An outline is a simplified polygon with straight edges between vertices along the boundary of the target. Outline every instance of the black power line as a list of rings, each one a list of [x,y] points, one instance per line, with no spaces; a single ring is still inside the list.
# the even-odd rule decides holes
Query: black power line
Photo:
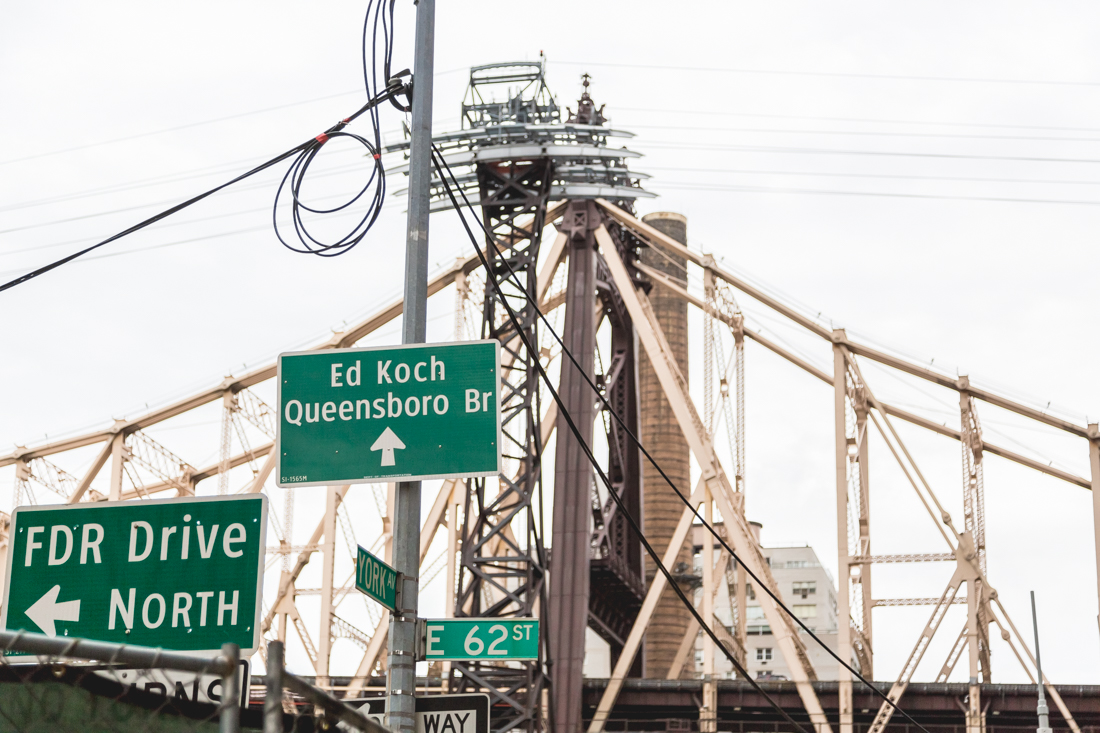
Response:
[[[597,386],[588,376],[542,312],[539,306],[519,281],[508,260],[504,258],[503,264],[527,301],[533,305],[545,327],[555,339],[569,360],[605,408],[613,417],[631,441],[653,465],[681,500],[708,531],[759,586],[772,598],[774,602],[831,656],[883,700],[922,731],[929,733],[923,726],[826,645],[742,560],[717,531],[697,510],[617,413]],[[565,416],[571,430],[619,508],[624,513],[646,548],[692,614],[739,671],[759,690],[755,683],[719,641],[709,626],[703,622],[691,603],[675,584],[644,536],[634,519],[626,509],[593,455],[586,445],[553,387],[541,363],[536,361],[540,375],[555,399],[560,413]],[[499,287],[454,195],[451,186],[440,167],[440,162],[446,169],[468,208],[473,212],[473,206],[455,180],[454,175],[438,150],[433,146],[435,164],[448,196],[460,218],[487,273],[487,279],[499,292]],[[474,216],[487,237],[492,237],[474,211]],[[516,322],[516,317],[510,306],[505,302],[510,317]],[[777,710],[784,711],[768,697]],[[524,337],[526,347],[531,348]]]

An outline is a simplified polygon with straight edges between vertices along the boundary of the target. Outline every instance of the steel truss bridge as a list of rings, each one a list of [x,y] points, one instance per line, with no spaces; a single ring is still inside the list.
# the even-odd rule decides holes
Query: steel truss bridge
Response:
[[[610,143],[632,135],[609,127],[587,91],[566,119],[546,88],[542,61],[475,67],[463,109],[464,130],[436,139],[461,188],[480,209],[490,267],[468,257],[430,280],[428,294],[454,293],[456,338],[497,338],[503,346],[501,394],[507,468],[498,480],[446,480],[425,513],[420,544],[421,578],[444,571],[446,612],[458,616],[541,616],[544,620],[543,657],[535,662],[454,663],[432,671],[450,691],[486,690],[492,698],[494,730],[600,731],[629,729],[782,730],[772,713],[744,682],[715,679],[715,645],[704,636],[702,680],[679,679],[700,630],[689,623],[670,665],[645,655],[647,631],[667,598],[665,577],[648,570],[636,534],[593,480],[592,470],[572,433],[556,432],[554,506],[542,507],[544,449],[559,426],[557,410],[540,385],[536,364],[556,365],[559,391],[585,442],[607,444],[605,470],[624,505],[635,517],[658,486],[625,429],[644,437],[661,428],[675,431],[701,470],[696,484],[681,486],[693,506],[677,507],[664,536],[648,533],[670,569],[681,559],[695,509],[722,525],[725,537],[747,568],[780,592],[745,516],[744,346],[746,339],[799,367],[833,391],[838,589],[838,653],[869,677],[893,680],[883,690],[904,709],[914,704],[928,724],[975,733],[1013,721],[1034,707],[1032,692],[992,684],[990,634],[998,634],[1033,681],[1035,661],[1019,620],[1009,615],[987,570],[984,463],[991,454],[1091,491],[1100,518],[1100,429],[1071,422],[859,342],[772,297],[684,243],[673,230],[634,216],[646,176],[627,167],[638,154]],[[120,501],[208,493],[271,493],[271,558],[284,564],[277,585],[266,589],[263,635],[299,644],[320,682],[350,696],[364,692],[385,671],[386,617],[361,630],[339,614],[350,589],[335,575],[336,559],[354,551],[354,532],[343,502],[351,491],[374,491],[384,528],[374,546],[389,559],[395,487],[334,486],[324,492],[324,516],[314,528],[294,524],[304,490],[274,489],[276,410],[258,394],[277,372],[274,362],[105,429],[16,450],[0,459],[0,467],[15,467],[15,503]],[[839,682],[820,682],[807,654],[808,639],[765,593],[757,596],[792,680],[767,686],[817,733],[900,730],[906,723],[841,669]],[[943,542],[918,555],[876,555],[871,545],[869,433],[879,434]],[[988,404],[1080,439],[1090,457],[1091,477],[1077,476],[986,440],[978,412]],[[729,652],[744,662],[746,645],[746,573],[709,542],[704,545],[699,611],[720,633]],[[869,361],[958,394],[959,428],[949,427],[880,400],[861,368]],[[903,422],[959,442],[964,517],[951,517],[897,428]],[[871,609],[924,604],[930,611],[901,670],[875,667]],[[746,327],[738,298],[745,295],[829,346],[833,370],[822,370],[790,349]],[[704,318],[704,406],[697,409],[673,342],[687,337],[668,331],[662,308],[669,303],[697,308]],[[937,599],[884,599],[873,595],[872,576],[876,564],[942,563],[945,589]],[[215,462],[199,466],[170,449],[171,434],[160,429],[212,405],[221,405],[221,433]],[[1056,687],[1046,679],[1055,725],[1077,732],[1098,724],[1097,696]],[[317,349],[350,348],[403,314],[400,299],[317,345]],[[608,681],[583,680],[584,634],[589,626],[609,643],[614,671]],[[540,312],[556,317],[564,343],[620,419],[610,420],[540,320]],[[936,633],[954,641],[931,686],[912,679]],[[357,645],[361,658],[351,679],[332,678],[333,644],[340,638]],[[727,628],[714,615],[715,593],[732,578],[734,624]],[[298,605],[311,595],[320,597],[319,625],[309,628]],[[643,407],[651,397],[662,405],[667,424],[647,427]],[[964,625],[940,630],[948,607],[966,605]],[[304,569],[319,566],[321,588],[298,587]],[[80,474],[63,468],[81,450],[95,455]],[[724,465],[716,448],[723,425],[733,464]],[[703,293],[689,291],[683,272],[702,273]],[[945,684],[958,665],[968,670],[969,684]],[[1005,703],[1003,724],[989,717],[995,698]],[[553,512],[553,537],[543,535],[543,512]],[[451,206],[436,179],[436,210]],[[428,554],[445,533],[443,557]],[[489,91],[509,87],[503,103]],[[506,301],[519,318],[505,317]]]

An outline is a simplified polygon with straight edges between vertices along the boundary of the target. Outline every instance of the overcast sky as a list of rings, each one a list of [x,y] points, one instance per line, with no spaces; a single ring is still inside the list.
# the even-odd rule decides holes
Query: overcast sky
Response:
[[[439,4],[435,127],[454,129],[469,65],[547,55],[550,85],[562,105],[575,105],[581,72],[593,74],[592,94],[615,125],[638,133],[630,144],[658,199],[639,201],[639,213],[666,209],[688,215],[690,243],[821,319],[858,336],[1083,423],[1100,419],[1095,283],[1100,222],[1100,9],[1090,3],[553,3],[469,2]],[[361,3],[200,2],[179,6],[133,2],[18,4],[6,8],[0,38],[0,277],[5,280],[87,245],[316,134],[361,106]],[[0,353],[0,450],[107,424],[320,340],[400,294],[405,222],[402,201],[392,196],[370,237],[335,261],[287,252],[271,234],[269,207],[281,169],[0,296],[4,344]],[[1038,592],[1046,669],[1056,682],[1100,683],[1096,580],[1089,492],[991,458],[985,470],[990,578],[1019,628],[1028,628],[1027,590]],[[809,544],[836,571],[830,390],[751,345],[748,354],[748,509],[770,543]],[[883,444],[872,442],[872,538],[876,552],[944,551]],[[1088,477],[1087,445],[983,407],[987,437]],[[929,609],[876,610],[876,679],[893,679],[915,641]],[[961,527],[959,445],[904,429],[918,460]],[[957,396],[867,366],[864,373],[879,396],[957,426]],[[939,596],[952,570],[943,564],[876,569],[875,597]],[[431,259],[433,271],[470,251],[451,213],[432,219]],[[802,337],[744,298],[749,321],[830,366],[828,345]],[[963,619],[955,608],[916,677],[932,679]],[[206,443],[158,438],[199,466],[216,450],[217,414],[211,413]],[[453,299],[449,290],[431,305],[430,338],[451,338]],[[401,2],[396,67],[411,65],[412,14]],[[1025,679],[1009,649],[994,645],[994,681]],[[317,180],[318,196],[350,190],[353,174]],[[698,384],[702,352],[697,319],[693,324],[692,373]],[[354,153],[333,146],[319,166],[355,162]],[[402,116],[387,108],[382,125],[397,140]],[[363,501],[362,532],[373,531],[372,501]],[[397,343],[397,323],[368,342]],[[318,507],[309,506],[296,528],[312,527]],[[10,496],[11,471],[0,471],[0,490]]]

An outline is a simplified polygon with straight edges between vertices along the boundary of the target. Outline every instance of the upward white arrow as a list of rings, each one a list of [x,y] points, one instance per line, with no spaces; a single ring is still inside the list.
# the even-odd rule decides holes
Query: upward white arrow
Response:
[[[26,614],[47,636],[56,636],[55,621],[79,621],[81,600],[74,600],[57,603],[57,598],[61,589],[60,585],[55,585],[30,607],[26,610]]]
[[[382,450],[382,455],[381,466],[383,467],[395,465],[394,449],[405,449],[405,445],[395,434],[391,429],[387,426],[379,437],[371,447],[370,451],[375,451]]]

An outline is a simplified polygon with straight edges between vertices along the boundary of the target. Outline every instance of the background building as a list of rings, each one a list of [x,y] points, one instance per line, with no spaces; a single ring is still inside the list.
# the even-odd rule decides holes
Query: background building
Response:
[[[762,548],[785,602],[835,653],[837,647],[837,605],[835,580],[810,545]],[[747,588],[746,640],[746,668],[755,679],[790,679],[789,673],[750,581]],[[606,678],[611,674],[608,645],[590,630],[586,638],[585,677]],[[720,583],[715,604],[715,614],[734,636],[736,625],[734,572],[730,569]],[[806,648],[819,680],[836,680],[838,676],[836,661],[819,646],[804,638]],[[701,559],[702,543],[709,534],[699,525],[693,528],[694,567],[686,582],[697,586],[701,584],[702,570]],[[702,634],[696,640],[694,659],[686,665],[682,677],[702,677]],[[730,661],[720,651],[716,654],[715,669],[720,678],[733,679],[736,674]],[[695,587],[694,594],[697,608],[701,607],[701,588]],[[851,663],[858,669],[858,661],[853,658]],[[716,542],[715,555],[722,549]]]

